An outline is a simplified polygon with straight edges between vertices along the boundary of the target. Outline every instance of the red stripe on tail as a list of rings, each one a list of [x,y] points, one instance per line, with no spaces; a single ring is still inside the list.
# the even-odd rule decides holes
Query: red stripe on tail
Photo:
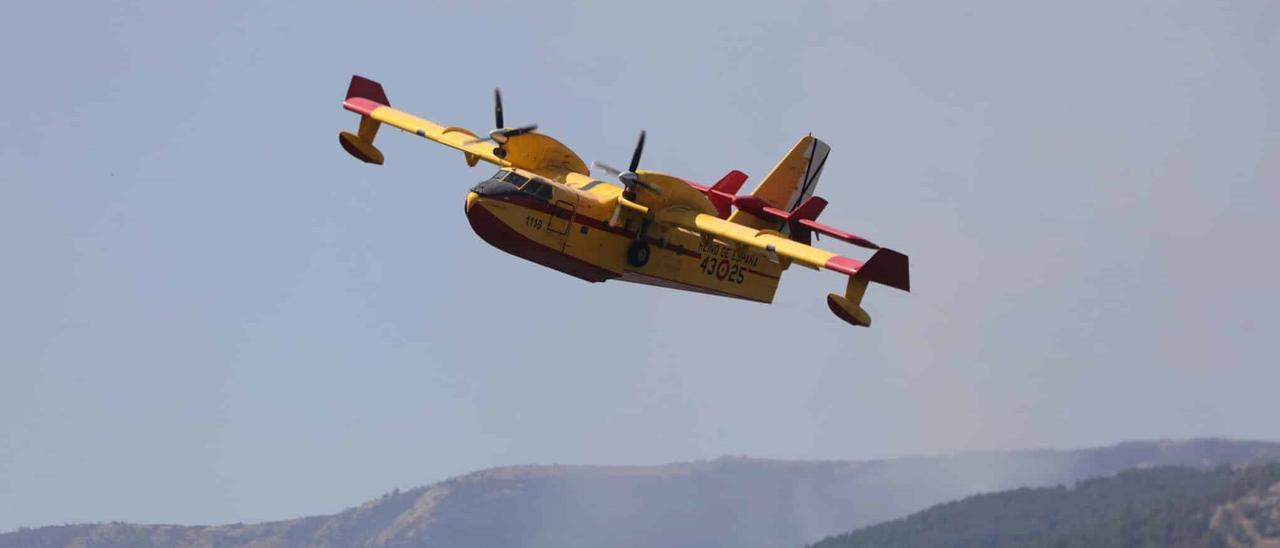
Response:
[[[835,256],[826,261],[825,268],[854,277],[864,266],[861,262],[847,257],[839,256]]]

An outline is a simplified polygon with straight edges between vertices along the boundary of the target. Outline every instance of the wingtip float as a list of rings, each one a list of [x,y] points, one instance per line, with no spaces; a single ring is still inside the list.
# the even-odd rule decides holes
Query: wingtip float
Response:
[[[473,187],[466,196],[465,211],[471,226],[483,240],[509,253],[591,282],[618,280],[771,303],[783,272],[793,264],[836,272],[848,277],[844,294],[829,293],[827,303],[833,314],[851,325],[868,327],[872,320],[861,304],[869,282],[910,291],[908,256],[854,234],[815,221],[828,202],[813,194],[831,147],[810,135],[803,137],[749,195],[737,195],[748,176],[733,170],[712,186],[702,186],[674,176],[638,169],[644,146],[643,131],[625,171],[597,162],[596,167],[613,175],[620,187],[592,177],[586,163],[564,144],[536,131],[537,124],[505,127],[500,93],[495,89],[495,128],[482,137],[466,129],[441,125],[393,108],[380,83],[353,75],[343,106],[361,117],[356,132],[340,131],[339,141],[344,150],[361,161],[382,165],[385,156],[373,144],[380,127],[385,124],[461,151],[469,166],[482,160],[500,167],[498,172]],[[813,238],[825,236],[875,251],[865,263],[811,246]]]

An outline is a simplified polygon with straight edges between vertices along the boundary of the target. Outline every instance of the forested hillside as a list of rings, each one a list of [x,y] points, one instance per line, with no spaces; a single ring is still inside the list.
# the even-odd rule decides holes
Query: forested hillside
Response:
[[[957,546],[1012,547],[1016,546],[1091,547],[1122,546],[1280,546],[1280,462],[1244,467],[1224,466],[1208,470],[1179,467],[1163,467],[1125,471],[1113,477],[1080,481],[1073,487],[1026,488],[972,497],[940,505],[905,518],[874,526],[819,542],[813,548]]]

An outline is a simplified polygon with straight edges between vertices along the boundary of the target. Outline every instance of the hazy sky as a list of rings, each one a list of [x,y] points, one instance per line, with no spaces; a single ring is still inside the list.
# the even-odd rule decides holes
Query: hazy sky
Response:
[[[1280,233],[1280,4],[1273,2],[936,2],[740,3],[344,3],[325,8],[311,2],[18,2],[0,18],[0,326],[0,527],[108,520],[193,523],[252,521],[334,512],[370,497],[485,467],[523,463],[655,463],[736,455],[804,459],[859,459],[983,449],[1086,446],[1137,438],[1209,436],[1280,439],[1276,235]],[[393,104],[442,123],[489,129],[492,86],[502,86],[510,124],[536,123],[587,158],[625,163],[639,129],[650,131],[644,166],[708,183],[734,167],[759,180],[799,137],[811,131],[834,149],[817,192],[832,201],[822,219],[910,254],[914,293],[874,287],[865,301],[875,327],[855,330],[832,316],[823,299],[844,282],[831,272],[789,271],[772,306],[614,282],[591,285],[494,250],[472,233],[463,215],[463,194],[492,168],[467,169],[461,154],[385,128],[379,139],[386,166],[364,165],[341,151],[335,133],[358,122],[339,105],[352,72],[382,80]]]

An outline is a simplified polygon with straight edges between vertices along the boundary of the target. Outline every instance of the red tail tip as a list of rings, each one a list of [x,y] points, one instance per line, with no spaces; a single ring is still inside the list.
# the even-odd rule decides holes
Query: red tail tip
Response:
[[[390,105],[389,101],[380,83],[362,76],[357,75],[353,75],[350,82],[346,97],[347,99],[358,98],[369,100],[384,105]]]
[[[880,248],[857,272],[854,277],[910,292],[909,267],[908,256],[888,248]]]

